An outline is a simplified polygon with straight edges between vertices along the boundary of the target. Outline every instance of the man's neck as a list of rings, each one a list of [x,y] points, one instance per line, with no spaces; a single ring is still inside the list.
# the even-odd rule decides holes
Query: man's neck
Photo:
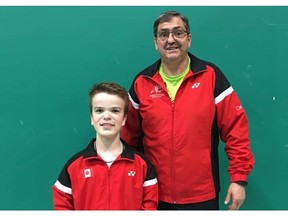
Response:
[[[173,60],[174,61],[168,60],[169,61],[162,60],[162,65],[164,73],[168,75],[169,76],[176,76],[182,73],[187,67],[187,65],[189,61],[189,57],[188,54],[185,58],[181,59]]]

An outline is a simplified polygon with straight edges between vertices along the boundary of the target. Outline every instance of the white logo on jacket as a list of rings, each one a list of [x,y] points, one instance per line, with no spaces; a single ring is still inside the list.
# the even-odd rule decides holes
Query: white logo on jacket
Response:
[[[91,171],[88,167],[88,169],[85,169],[84,172],[84,177],[87,178],[91,177],[92,175],[91,176]]]
[[[153,98],[159,98],[163,96],[164,96],[163,90],[161,86],[157,85],[155,85],[154,90],[153,88],[150,92],[150,97]]]
[[[134,176],[136,172],[135,171],[131,171],[131,169],[128,173],[128,176]]]
[[[200,86],[200,82],[196,83],[193,83],[192,88],[198,88]]]
[[[239,110],[243,108],[242,105],[238,105],[240,106],[236,106],[236,110]]]

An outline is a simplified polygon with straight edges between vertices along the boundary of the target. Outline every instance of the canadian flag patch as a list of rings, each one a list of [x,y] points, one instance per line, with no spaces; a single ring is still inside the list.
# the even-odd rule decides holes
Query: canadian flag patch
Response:
[[[90,168],[86,169],[84,171],[84,177],[87,178],[88,178],[92,176]]]

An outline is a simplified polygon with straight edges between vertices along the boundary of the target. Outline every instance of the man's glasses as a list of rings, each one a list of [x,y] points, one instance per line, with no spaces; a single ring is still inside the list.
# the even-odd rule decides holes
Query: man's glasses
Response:
[[[158,33],[157,32],[157,37],[162,41],[164,41],[168,39],[171,32],[172,34],[175,38],[176,38],[180,39],[185,37],[188,34],[187,31],[186,31],[182,29],[174,29],[170,31],[166,30],[163,30]]]

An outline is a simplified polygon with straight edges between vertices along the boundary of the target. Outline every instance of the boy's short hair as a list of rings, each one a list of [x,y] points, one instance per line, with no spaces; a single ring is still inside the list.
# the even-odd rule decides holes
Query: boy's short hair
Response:
[[[90,114],[92,114],[92,108],[93,110],[92,103],[92,99],[96,94],[101,93],[105,93],[118,96],[124,100],[124,114],[125,116],[128,112],[129,102],[129,98],[127,90],[123,87],[122,87],[118,84],[114,82],[100,82],[102,83],[97,83],[93,85],[89,93],[89,100],[90,110]]]

